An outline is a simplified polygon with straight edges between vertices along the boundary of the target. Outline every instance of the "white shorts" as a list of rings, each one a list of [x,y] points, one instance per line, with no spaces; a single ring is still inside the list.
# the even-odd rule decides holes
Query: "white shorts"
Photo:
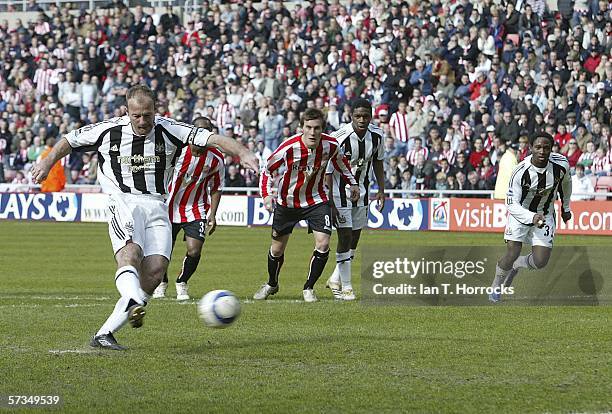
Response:
[[[541,229],[534,225],[530,226],[521,223],[517,220],[512,215],[508,215],[508,220],[504,235],[504,239],[510,241],[514,241],[531,244],[533,246],[540,246],[552,248],[554,239],[556,225],[554,216],[551,214],[544,217],[545,224]]]
[[[115,254],[131,240],[142,248],[144,257],[152,255],[161,255],[170,260],[172,248],[172,229],[168,214],[168,208],[162,199],[146,195],[139,195],[126,193],[110,194],[109,201],[109,233],[113,249]]]
[[[351,228],[354,230],[360,230],[366,227],[367,221],[367,213],[368,207],[364,206],[358,207],[341,207],[337,208],[338,212],[337,220],[336,225],[337,228]]]

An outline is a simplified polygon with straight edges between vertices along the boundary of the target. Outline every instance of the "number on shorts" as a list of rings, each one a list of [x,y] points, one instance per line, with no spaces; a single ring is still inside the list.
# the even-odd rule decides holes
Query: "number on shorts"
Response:
[[[330,219],[329,215],[325,215],[325,224],[327,227],[331,227]]]
[[[204,221],[200,221],[199,224],[199,231],[201,237],[204,234],[205,230],[205,225]]]
[[[544,226],[545,230],[544,236],[549,237],[547,236],[551,235],[550,229],[551,231],[551,229],[549,225],[546,225]]]

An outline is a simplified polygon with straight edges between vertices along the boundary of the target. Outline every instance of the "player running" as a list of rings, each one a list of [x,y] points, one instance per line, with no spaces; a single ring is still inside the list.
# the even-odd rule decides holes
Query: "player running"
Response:
[[[361,230],[366,226],[368,217],[370,173],[372,166],[378,186],[376,197],[379,212],[383,209],[385,200],[384,187],[384,156],[383,131],[370,123],[372,118],[372,107],[368,100],[360,98],[355,100],[351,108],[351,114],[352,122],[344,126],[332,134],[336,139],[350,163],[352,172],[358,183],[360,192],[359,199],[355,201],[350,201],[345,189],[345,182],[341,173],[328,164],[328,182],[332,196],[330,202],[338,237],[336,253],[336,266],[326,285],[330,288],[335,298],[346,300],[355,300],[351,279],[351,264],[360,238]]]
[[[225,171],[223,154],[215,148],[208,148],[195,154],[190,147],[186,145],[178,158],[172,182],[168,190],[169,196],[167,202],[170,220],[172,224],[172,246],[174,247],[178,233],[183,229],[187,250],[183,259],[181,269],[175,283],[177,300],[190,300],[187,283],[196,270],[199,263],[206,234],[212,235],[216,228],[216,214],[221,198],[221,192],[220,188],[223,184]],[[168,283],[168,276],[166,272],[162,281],[153,294],[153,298],[164,298]],[[193,121],[194,126],[210,130],[214,128],[209,118],[201,117]]]
[[[331,232],[331,213],[325,186],[325,173],[328,163],[341,172],[345,181],[350,184],[350,200],[356,200],[359,196],[359,187],[335,138],[322,133],[325,122],[325,115],[318,109],[306,109],[301,120],[302,133],[284,141],[269,158],[261,174],[260,189],[266,210],[274,211],[272,229],[272,241],[268,256],[268,273],[269,279],[254,295],[254,299],[262,300],[279,292],[278,278],[284,259],[284,252],[291,233],[297,222],[306,220],[315,238],[315,248],[310,262],[307,280],[303,288],[303,297],[305,302],[316,302],[317,298],[313,287],[323,271],[329,255],[329,243]],[[278,175],[278,191],[275,208],[271,193],[272,179]]]
[[[103,192],[109,194],[109,232],[117,265],[115,283],[120,295],[113,312],[91,340],[90,346],[116,350],[125,350],[112,335],[128,322],[135,328],[141,327],[145,313],[144,307],[166,272],[172,249],[170,223],[165,198],[169,182],[182,146],[192,145],[192,151],[198,147],[216,146],[231,154],[239,156],[244,164],[258,171],[258,162],[256,156],[235,140],[155,114],[155,93],[146,86],[138,85],[129,89],[126,97],[128,115],[86,126],[71,132],[58,142],[49,155],[32,169],[32,176],[35,182],[41,182],[46,178],[52,165],[74,150],[99,152],[98,176]]]
[[[507,244],[506,254],[500,259],[496,267],[496,273],[492,286],[496,291],[488,296],[493,303],[501,300],[501,286],[509,286],[520,269],[525,268],[535,270],[544,268],[548,263],[552,250],[556,224],[554,202],[558,192],[562,205],[561,218],[566,222],[571,219],[570,200],[572,188],[568,160],[563,156],[552,152],[553,139],[551,135],[542,132],[534,136],[531,143],[531,155],[527,157],[515,168],[511,177],[506,202],[509,215],[504,237]],[[523,242],[533,245],[531,253],[525,256],[520,256]]]

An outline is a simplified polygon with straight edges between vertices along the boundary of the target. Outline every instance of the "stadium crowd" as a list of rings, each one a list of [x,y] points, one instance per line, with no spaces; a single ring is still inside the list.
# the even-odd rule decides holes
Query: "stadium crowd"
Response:
[[[144,82],[157,93],[159,113],[188,123],[198,116],[208,116],[221,133],[241,140],[263,160],[284,140],[297,132],[301,112],[313,106],[326,112],[329,133],[349,121],[350,103],[355,96],[369,99],[375,108],[372,121],[384,130],[386,186],[390,189],[494,189],[503,154],[508,153],[520,161],[529,153],[528,136],[540,130],[555,136],[554,151],[565,154],[572,168],[581,165],[581,175],[612,175],[610,119],[612,106],[611,9],[609,1],[473,0],[388,1],[384,0],[314,0],[286,5],[281,1],[246,2],[232,5],[204,1],[200,11],[183,19],[170,7],[158,14],[141,6],[129,9],[118,0],[96,10],[70,10],[50,4],[45,11],[32,0],[27,9],[38,13],[35,22],[0,23],[0,182],[28,183],[28,169],[57,138],[75,128],[123,114],[127,88]],[[66,162],[67,183],[91,184],[96,182],[96,154],[74,152]],[[228,158],[226,186],[256,186],[258,178]]]

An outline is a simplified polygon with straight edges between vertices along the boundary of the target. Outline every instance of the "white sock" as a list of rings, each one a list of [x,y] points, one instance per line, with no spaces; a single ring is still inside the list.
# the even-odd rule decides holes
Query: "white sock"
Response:
[[[128,314],[127,310],[129,302],[129,298],[121,297],[117,302],[113,311],[109,317],[99,330],[95,336],[116,332],[127,322],[128,318]]]
[[[338,265],[336,265],[332,274],[330,277],[330,281],[336,283],[340,283],[340,276],[339,272]]]
[[[533,270],[537,269],[534,262],[533,258],[533,254],[529,253],[531,254],[529,254],[525,256],[519,256],[513,264],[513,269],[529,269]]]
[[[115,281],[117,289],[122,297],[132,298],[141,305],[145,302],[144,292],[140,286],[138,270],[132,266],[123,266],[117,270],[115,277]]]
[[[340,276],[338,264],[337,263],[332,274],[330,277],[330,281],[334,283],[340,283]],[[338,262],[338,255],[341,253],[336,252],[336,262]]]
[[[141,295],[141,297],[143,300],[144,304],[147,304],[150,300],[152,296],[153,295],[149,295],[148,293],[141,289],[140,291]]]
[[[492,286],[494,288],[501,286],[502,283],[505,279],[509,271],[510,270],[505,270],[501,268],[500,268],[498,264],[496,264],[496,272],[494,280]]]
[[[351,251],[346,251],[348,252],[336,253],[337,267],[343,290],[352,289],[351,278]]]

